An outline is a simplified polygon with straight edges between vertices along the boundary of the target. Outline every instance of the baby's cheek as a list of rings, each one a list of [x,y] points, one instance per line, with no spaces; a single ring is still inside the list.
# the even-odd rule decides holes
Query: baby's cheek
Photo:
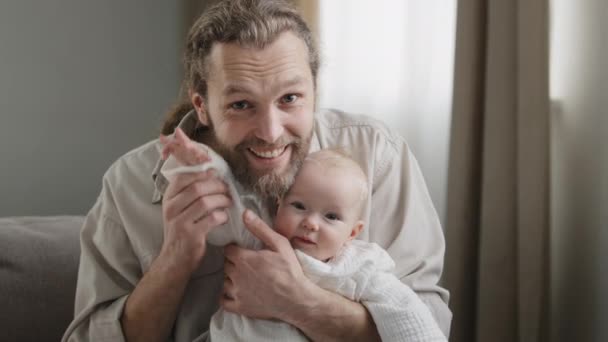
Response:
[[[284,210],[279,210],[275,219],[274,223],[274,227],[275,231],[289,239],[294,235],[297,227],[296,220],[288,214],[283,211]]]

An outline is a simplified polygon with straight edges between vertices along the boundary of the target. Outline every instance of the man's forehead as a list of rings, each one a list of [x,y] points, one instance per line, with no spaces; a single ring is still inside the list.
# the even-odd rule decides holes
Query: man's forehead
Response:
[[[237,80],[224,80],[223,84],[222,95],[225,96],[229,96],[234,94],[247,93],[252,93],[257,90],[255,85],[249,85],[249,83],[245,81],[240,82]],[[274,83],[274,87],[278,88],[278,90],[294,87],[300,86],[307,85],[309,79],[303,76],[298,74],[294,75],[293,74],[286,77],[279,79]]]
[[[308,56],[308,51],[304,41],[289,31],[283,33],[274,41],[262,48],[246,46],[242,46],[236,43],[217,43],[213,45],[209,61],[209,67],[210,75],[229,77],[237,77],[241,74],[246,73],[262,75],[266,73],[279,72],[283,69],[292,69],[305,68],[309,69]]]

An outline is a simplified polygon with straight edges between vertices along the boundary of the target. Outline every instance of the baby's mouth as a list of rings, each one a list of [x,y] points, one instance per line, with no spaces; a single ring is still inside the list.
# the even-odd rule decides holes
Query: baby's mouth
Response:
[[[304,236],[298,236],[293,238],[294,241],[297,242],[304,244],[311,245],[316,245],[316,243],[308,238]]]

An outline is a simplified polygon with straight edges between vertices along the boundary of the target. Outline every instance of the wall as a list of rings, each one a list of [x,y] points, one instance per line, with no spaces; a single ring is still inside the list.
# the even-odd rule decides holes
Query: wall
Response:
[[[608,258],[608,43],[608,2],[601,0],[573,1],[568,0],[552,0],[551,94],[555,102],[552,129],[552,230],[552,311],[551,315],[552,335],[551,341],[608,341],[608,326],[605,321],[608,316],[608,275],[605,264]]]
[[[0,216],[24,215],[85,214],[99,193],[101,177],[111,162],[123,153],[156,136],[162,117],[177,95],[180,77],[179,56],[184,25],[180,20],[183,16],[181,1],[147,0],[109,0],[99,1],[65,0],[45,1],[22,0],[0,2],[0,194]]]

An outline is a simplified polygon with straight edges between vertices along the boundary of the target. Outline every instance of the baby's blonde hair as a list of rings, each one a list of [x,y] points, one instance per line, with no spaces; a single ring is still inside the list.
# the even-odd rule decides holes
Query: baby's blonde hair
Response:
[[[308,155],[304,162],[312,162],[329,169],[347,169],[352,172],[355,178],[353,186],[359,187],[360,195],[358,199],[359,203],[359,211],[363,216],[363,209],[368,197],[368,182],[366,174],[358,163],[353,159],[348,151],[343,148],[336,147],[334,148],[328,148],[319,150]]]

